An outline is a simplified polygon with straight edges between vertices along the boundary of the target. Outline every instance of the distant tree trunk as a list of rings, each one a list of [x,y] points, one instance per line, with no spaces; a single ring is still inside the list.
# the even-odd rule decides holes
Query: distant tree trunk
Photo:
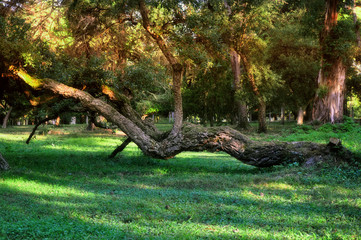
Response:
[[[324,123],[329,122],[334,123],[341,122],[343,118],[344,97],[346,86],[345,77],[346,79],[346,67],[342,58],[333,56],[329,51],[330,46],[324,46],[329,42],[333,41],[329,39],[331,34],[337,24],[338,11],[338,0],[326,0],[326,12],[325,16],[324,27],[320,37],[320,43],[323,53],[321,61],[321,67],[318,78],[318,92],[315,99],[313,111],[313,120],[317,120]]]
[[[57,116],[55,124],[57,126],[61,125],[60,124],[60,119],[61,121],[60,116]]]
[[[258,122],[259,126],[258,127],[258,131],[259,133],[263,133],[267,132],[266,117],[266,105],[264,101],[262,100],[259,101]]]
[[[96,118],[94,114],[91,114],[89,118],[88,123],[86,130],[90,131],[94,131],[95,127]]]
[[[247,117],[247,106],[241,99],[237,98],[237,92],[241,91],[242,90],[241,79],[241,74],[240,57],[238,53],[234,50],[232,49],[230,52],[231,63],[233,75],[233,89],[235,94],[234,99],[234,103],[235,113],[237,121],[237,127],[241,129],[245,129],[249,128],[249,123]]]
[[[297,119],[297,125],[303,125],[304,121],[304,111],[302,107],[300,107],[298,112]]]
[[[284,125],[285,123],[285,109],[283,105],[282,104],[281,111],[281,124]]]
[[[305,111],[306,111],[306,114],[304,118],[305,121],[308,122],[312,121],[312,109],[313,111],[312,107],[312,103],[311,103],[309,104],[308,104]]]
[[[231,64],[233,75],[233,88],[235,94],[234,95],[234,107],[235,111],[234,112],[236,116],[237,122],[237,127],[241,129],[246,129],[250,127],[247,116],[248,114],[246,102],[244,100],[237,98],[237,92],[242,91],[241,74],[241,58],[240,56],[234,48],[235,47],[230,47],[230,56]],[[226,0],[223,3],[228,13],[228,17],[231,18],[232,12],[231,8]]]
[[[2,128],[7,128],[7,124],[11,113],[13,108],[11,107],[10,107],[6,115],[3,120]]]
[[[246,71],[249,82],[252,88],[252,90],[258,101],[258,109],[259,107],[258,114],[258,124],[259,124],[258,128],[258,132],[263,133],[267,132],[266,117],[266,104],[264,101],[263,97],[260,92],[256,84],[256,82],[254,76],[252,72],[251,65],[245,55],[238,53],[241,58],[244,69]]]
[[[0,152],[0,170],[7,170],[9,169],[9,165],[5,159]]]

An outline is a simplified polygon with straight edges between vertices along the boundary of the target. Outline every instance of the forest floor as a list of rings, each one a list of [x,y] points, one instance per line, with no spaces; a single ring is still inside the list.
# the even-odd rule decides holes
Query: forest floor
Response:
[[[87,132],[84,125],[56,127],[47,126],[40,127],[39,132],[29,145],[25,143],[32,126],[18,126],[0,130],[0,151],[10,164],[11,170],[0,173],[0,239],[361,239],[361,167],[345,165],[330,164],[308,168],[299,167],[295,164],[262,169],[245,165],[223,153],[191,152],[182,153],[170,160],[157,160],[145,157],[135,145],[131,144],[111,161],[107,156],[125,138],[120,134],[103,131]],[[271,122],[269,134],[255,134],[256,126],[246,132],[253,140],[280,141],[309,141],[326,143],[330,137],[336,137],[357,156],[361,156],[361,127],[348,121],[344,124],[315,127],[310,125],[298,126],[294,123],[280,124]],[[162,129],[170,128],[168,124],[159,124]]]

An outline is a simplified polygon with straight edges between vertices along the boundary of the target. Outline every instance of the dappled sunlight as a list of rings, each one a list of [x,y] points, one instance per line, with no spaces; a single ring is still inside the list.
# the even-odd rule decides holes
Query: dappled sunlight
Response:
[[[0,176],[0,203],[3,207],[0,211],[0,223],[11,238],[27,238],[31,232],[40,238],[45,238],[56,232],[60,239],[64,231],[75,239],[87,236],[102,238],[150,238],[158,236],[162,239],[187,238],[201,238],[230,239],[234,238],[257,239],[312,239],[326,237],[336,229],[338,233],[349,238],[355,233],[350,227],[359,228],[359,218],[358,214],[361,210],[361,187],[351,182],[329,183],[330,179],[315,175],[310,170],[282,167],[263,169],[247,166],[223,153],[193,152],[186,152],[168,160],[157,160],[144,156],[135,144],[131,144],[112,161],[106,157],[121,141],[117,137],[72,136],[44,136],[35,139],[28,145],[20,141],[21,135],[8,142],[4,140],[8,135],[0,135],[13,169]],[[36,233],[28,229],[37,229]]]
[[[35,195],[39,197],[51,197],[66,196],[70,198],[75,197],[84,197],[84,191],[79,190],[72,187],[68,187],[60,185],[34,181],[29,180],[25,180],[21,179],[15,179],[3,181],[0,186],[2,185],[6,187],[19,193],[26,194],[31,194]],[[89,193],[87,193],[87,197],[96,197],[94,196],[89,196]]]
[[[281,197],[286,192],[291,192],[295,189],[286,184],[270,183],[268,187],[263,184],[210,192],[206,189],[180,190],[176,187],[172,188],[150,185],[145,182],[139,182],[127,181],[127,176],[121,176],[120,180],[104,178],[92,179],[83,186],[80,181],[74,185],[66,186],[73,180],[59,177],[53,178],[54,183],[45,183],[40,180],[10,179],[0,183],[0,196],[6,192],[15,193],[14,197],[23,199],[15,209],[18,215],[22,213],[22,201],[31,202],[32,209],[28,209],[24,214],[40,214],[44,217],[62,218],[65,225],[71,224],[75,221],[83,222],[92,228],[96,226],[104,231],[122,232],[130,236],[140,237],[160,235],[177,236],[204,237],[212,237],[231,238],[237,236],[241,236],[249,238],[272,238],[277,237],[289,239],[299,235],[298,229],[309,227],[309,232],[303,232],[304,236],[312,237],[313,229],[317,228],[321,231],[326,231],[328,224],[326,218],[333,218],[340,210],[327,212],[327,208],[320,205],[310,205],[306,202],[296,200],[290,201]],[[339,224],[348,219],[347,215]],[[126,181],[126,186],[120,183]],[[10,204],[16,206],[16,201]],[[320,211],[326,211],[320,216]]]
[[[10,134],[0,133],[0,139],[2,139],[4,141],[13,141],[15,142],[20,141],[24,141],[25,144],[26,139],[27,138],[23,136],[25,135],[20,134],[18,135],[14,134]]]

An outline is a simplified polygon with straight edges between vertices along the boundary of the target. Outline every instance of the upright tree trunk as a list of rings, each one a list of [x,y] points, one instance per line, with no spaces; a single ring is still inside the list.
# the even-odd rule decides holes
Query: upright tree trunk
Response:
[[[258,110],[259,108],[258,115],[258,122],[259,126],[258,128],[258,132],[262,133],[267,132],[266,117],[266,104],[264,101],[263,97],[260,92],[256,84],[256,82],[254,76],[252,72],[251,65],[248,61],[247,57],[239,52],[239,56],[241,57],[242,63],[247,74],[249,82],[252,88],[252,90],[258,101]]]
[[[170,136],[179,139],[175,141],[179,141],[182,137],[180,134],[183,122],[183,115],[182,100],[181,89],[183,74],[183,67],[180,63],[178,59],[174,56],[171,50],[167,45],[166,42],[160,33],[152,29],[152,24],[149,18],[149,12],[147,8],[144,0],[139,0],[138,4],[141,16],[142,16],[142,23],[143,27],[148,34],[153,38],[167,60],[170,65],[172,69],[173,89],[172,87],[174,97],[175,107],[175,118],[172,130],[171,129]]]
[[[2,128],[7,128],[7,124],[11,113],[13,108],[11,107],[10,107],[6,115],[3,120]]]
[[[171,135],[176,136],[180,131],[182,127],[183,121],[183,113],[182,100],[181,87],[183,75],[183,67],[181,64],[177,63],[172,65],[173,75],[173,93],[175,106],[175,115],[174,124],[171,133]]]
[[[284,105],[282,105],[281,110],[281,124],[284,125],[285,123],[285,110]]]
[[[258,120],[259,125],[258,127],[258,131],[259,133],[263,133],[267,132],[266,117],[266,106],[265,102],[261,99],[259,99],[259,103]]]
[[[95,127],[96,117],[94,113],[91,113],[89,117],[88,118],[88,124],[86,130],[90,131],[94,131],[96,126]]]
[[[304,111],[302,107],[300,107],[298,112],[297,121],[297,125],[303,125],[304,121]]]
[[[60,116],[57,116],[55,123],[56,126],[59,126],[60,124],[60,120],[61,120]]]
[[[326,11],[324,24],[324,28],[320,37],[320,43],[323,53],[321,63],[321,67],[318,78],[318,92],[315,99],[313,111],[313,120],[317,120],[321,122],[329,122],[334,123],[341,122],[343,118],[344,97],[346,86],[345,82],[346,74],[346,67],[341,57],[332,56],[332,53],[325,51],[329,51],[325,45],[325,44],[331,40],[326,41],[337,24],[338,11],[337,10],[339,0],[326,0]]]
[[[235,50],[231,49],[230,54],[232,70],[234,78],[233,79],[233,89],[235,93],[242,91],[241,78],[241,74],[240,57],[238,53]],[[242,100],[237,97],[237,94],[235,94],[234,99],[234,105],[237,122],[237,127],[242,129],[246,129],[250,126],[249,125],[247,117],[247,105]]]

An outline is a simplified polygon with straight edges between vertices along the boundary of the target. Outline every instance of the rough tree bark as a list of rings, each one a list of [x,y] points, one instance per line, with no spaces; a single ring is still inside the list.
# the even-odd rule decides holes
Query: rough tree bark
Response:
[[[343,118],[344,97],[346,86],[345,77],[346,79],[346,66],[344,63],[342,58],[333,56],[329,52],[323,51],[321,62],[321,68],[318,77],[318,89],[319,89],[314,102],[313,115],[313,119],[322,122],[329,122],[334,123],[341,122]],[[331,37],[331,34],[337,24],[338,12],[338,0],[326,0],[326,11],[323,31],[320,36],[321,51],[325,49],[326,40]]]
[[[65,85],[50,79],[40,79],[34,78],[27,74],[24,70],[14,68],[11,70],[27,83],[35,89],[45,89],[50,91],[54,94],[60,95],[66,98],[73,98],[79,101],[83,106],[91,111],[96,111],[103,116],[109,121],[115,124],[141,149],[144,154],[155,158],[166,159],[171,158],[183,151],[223,151],[243,162],[247,164],[259,167],[267,167],[288,162],[298,162],[308,164],[316,162],[341,159],[346,161],[349,152],[341,146],[337,146],[302,142],[293,143],[271,142],[258,142],[250,140],[246,136],[235,130],[227,127],[215,128],[205,128],[199,125],[183,124],[179,134],[183,137],[175,137],[169,134],[165,135],[163,139],[154,139],[130,120],[123,115],[112,106],[100,99],[95,98],[88,93]]]

